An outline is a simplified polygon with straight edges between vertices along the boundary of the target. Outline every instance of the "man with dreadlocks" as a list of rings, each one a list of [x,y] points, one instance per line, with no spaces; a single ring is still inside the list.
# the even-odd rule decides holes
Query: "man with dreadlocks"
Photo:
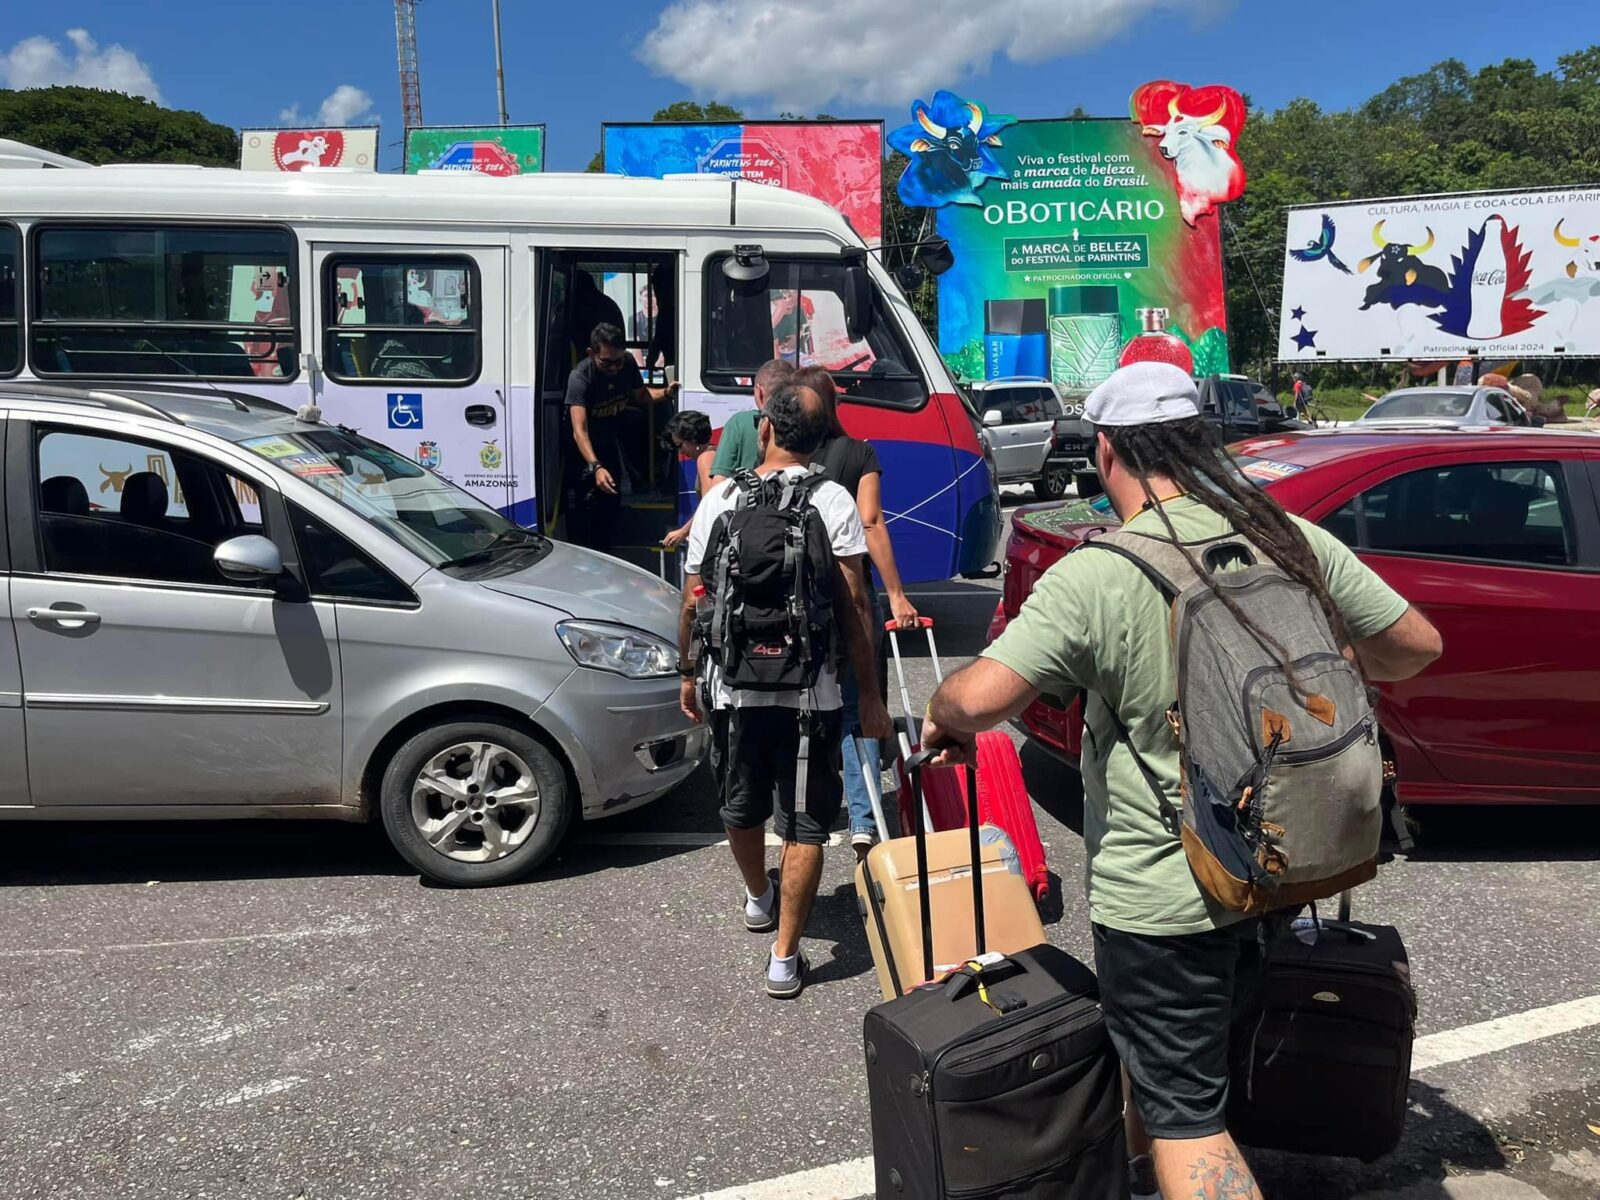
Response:
[[[1152,1168],[1165,1197],[1257,1197],[1255,1181],[1225,1127],[1230,1024],[1237,982],[1250,983],[1258,920],[1224,909],[1204,891],[1189,867],[1173,815],[1181,804],[1178,744],[1164,716],[1177,691],[1166,600],[1132,561],[1113,553],[1071,553],[1042,576],[1017,617],[977,661],[948,678],[932,699],[923,732],[924,745],[947,747],[939,762],[966,759],[975,734],[1019,713],[1042,692],[1065,697],[1088,692],[1082,761],[1089,906],[1106,1023],[1129,1077],[1132,1100],[1129,1122],[1135,1192],[1152,1192]],[[1369,680],[1404,680],[1438,657],[1442,644],[1432,625],[1331,535],[1287,513],[1235,471],[1199,412],[1196,386],[1186,373],[1167,364],[1139,363],[1118,370],[1088,397],[1083,417],[1095,430],[1096,468],[1124,528],[1184,544],[1239,531],[1319,602],[1335,635]],[[1141,772],[1140,757],[1161,783],[1166,803],[1158,801]],[[1255,630],[1268,645],[1273,631]]]

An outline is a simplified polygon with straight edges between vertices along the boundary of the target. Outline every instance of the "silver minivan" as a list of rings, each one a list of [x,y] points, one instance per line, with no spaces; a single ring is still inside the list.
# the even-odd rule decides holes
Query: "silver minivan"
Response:
[[[450,483],[350,428],[330,426],[244,393],[146,385],[68,388],[16,382],[1,385],[5,599],[15,636],[0,645],[0,816],[9,818],[380,817],[397,850],[424,875],[461,886],[506,882],[539,866],[574,820],[619,813],[663,795],[696,768],[706,735],[678,711],[677,593],[648,572],[525,530]]]

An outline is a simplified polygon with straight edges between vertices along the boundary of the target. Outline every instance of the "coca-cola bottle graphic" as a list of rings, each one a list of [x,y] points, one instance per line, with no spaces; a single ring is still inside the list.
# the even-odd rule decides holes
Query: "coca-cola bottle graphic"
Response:
[[[1467,337],[1472,340],[1485,340],[1501,337],[1504,331],[1503,307],[1507,289],[1506,226],[1503,218],[1497,215],[1488,218],[1483,225],[1483,241],[1473,267],[1470,289],[1470,315],[1467,327]]]
[[[1119,362],[1120,367],[1139,362],[1159,362],[1174,365],[1192,375],[1194,367],[1192,352],[1183,341],[1165,330],[1169,314],[1166,308],[1153,307],[1136,310],[1144,330],[1130,340],[1123,348]]]

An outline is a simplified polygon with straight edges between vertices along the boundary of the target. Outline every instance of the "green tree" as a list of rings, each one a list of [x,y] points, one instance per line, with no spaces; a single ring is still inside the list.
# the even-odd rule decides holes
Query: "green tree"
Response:
[[[742,110],[714,101],[704,103],[691,100],[680,100],[657,110],[651,118],[651,122],[729,122],[743,120]],[[603,151],[596,151],[585,170],[592,173],[600,173],[603,169]]]
[[[1326,112],[1308,99],[1295,99],[1272,113],[1251,112],[1238,148],[1250,180],[1245,196],[1222,210],[1233,362],[1246,369],[1263,370],[1275,355],[1287,206],[1397,195],[1600,183],[1600,45],[1560,57],[1554,70],[1542,71],[1529,59],[1510,58],[1473,71],[1457,59],[1447,59],[1422,72],[1402,78],[1347,112]]]
[[[215,166],[236,166],[238,161],[238,135],[232,128],[209,121],[197,112],[166,109],[148,100],[106,90],[66,86],[0,92],[0,129],[6,137],[96,164],[122,162],[186,163]]]

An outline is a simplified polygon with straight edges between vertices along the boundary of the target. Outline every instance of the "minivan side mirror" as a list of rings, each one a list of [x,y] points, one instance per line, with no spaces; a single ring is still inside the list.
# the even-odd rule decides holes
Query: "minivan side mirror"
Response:
[[[872,326],[874,299],[873,287],[870,275],[864,262],[856,261],[845,266],[845,293],[844,300],[847,335],[852,343],[859,342],[865,339]]]
[[[983,425],[992,427],[1003,424],[1003,415],[1001,411],[997,409],[986,409],[982,415]]]
[[[261,535],[244,535],[227,540],[216,547],[213,556],[216,567],[225,578],[242,583],[258,583],[279,578],[284,574],[284,565],[280,551],[273,541]]]

